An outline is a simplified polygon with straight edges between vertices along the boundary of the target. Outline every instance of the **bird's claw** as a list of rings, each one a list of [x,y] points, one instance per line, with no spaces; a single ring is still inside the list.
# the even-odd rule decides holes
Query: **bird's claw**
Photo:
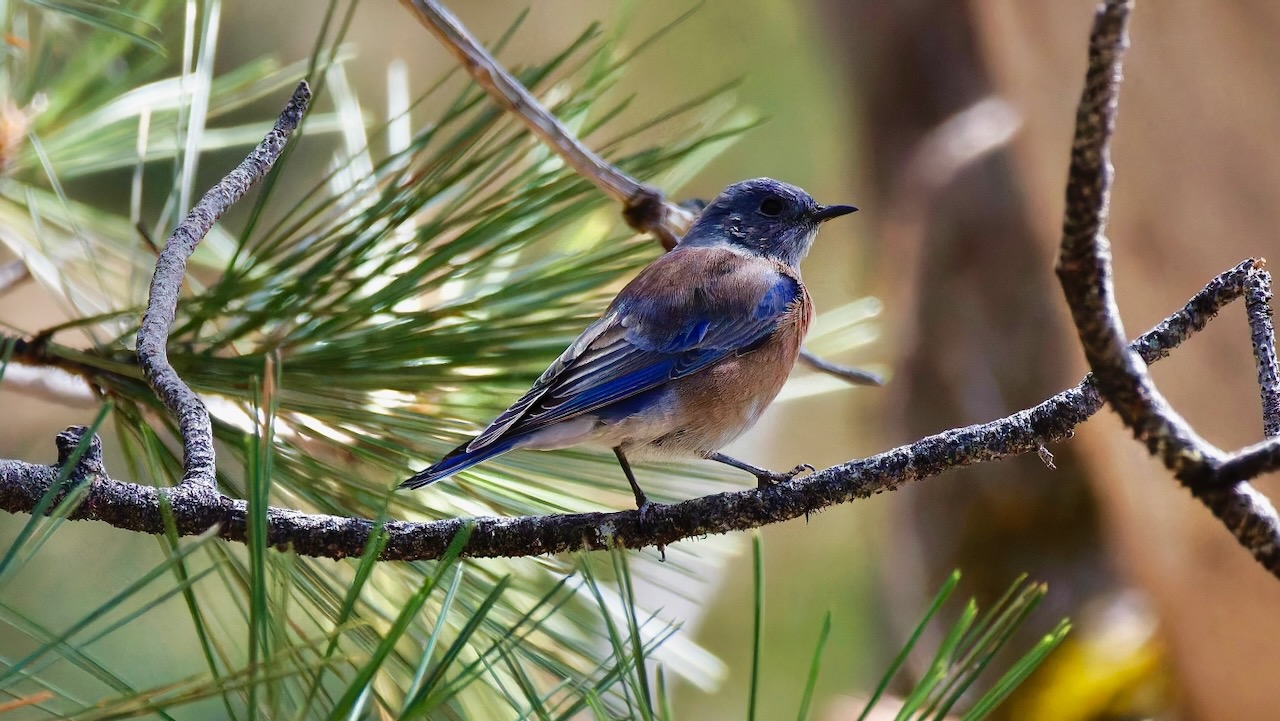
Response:
[[[786,472],[774,472],[768,471],[756,474],[759,489],[780,483],[787,482],[799,475],[809,472],[814,472],[816,469],[811,465],[803,463]]]
[[[649,510],[655,505],[645,496],[637,496],[637,510],[640,524],[646,524]],[[660,562],[666,562],[666,553],[665,555],[666,544],[658,543],[656,547],[660,557]]]

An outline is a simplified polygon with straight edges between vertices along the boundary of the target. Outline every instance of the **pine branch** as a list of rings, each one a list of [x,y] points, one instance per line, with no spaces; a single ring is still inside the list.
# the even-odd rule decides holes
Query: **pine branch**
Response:
[[[1280,446],[1273,434],[1280,425],[1280,395],[1270,304],[1270,278],[1258,260],[1248,260],[1211,280],[1187,305],[1131,344],[1124,343],[1113,294],[1108,244],[1103,234],[1111,175],[1106,149],[1114,123],[1120,57],[1124,46],[1128,4],[1110,1],[1098,14],[1090,47],[1090,68],[1077,119],[1059,272],[1090,363],[1096,375],[1034,407],[990,423],[949,430],[874,456],[841,464],[777,486],[707,496],[671,505],[650,505],[645,511],[388,523],[385,560],[438,559],[464,524],[475,527],[463,552],[470,556],[528,556],[621,544],[632,548],[666,545],[682,539],[757,527],[793,518],[968,465],[1033,452],[1044,455],[1044,445],[1070,438],[1075,428],[1109,401],[1136,433],[1274,575],[1280,576],[1280,523],[1270,502],[1245,482],[1280,467]],[[247,503],[218,493],[212,485],[212,441],[207,419],[186,421],[204,411],[162,357],[186,257],[208,227],[196,224],[189,235],[173,240],[174,259],[159,262],[140,342],[140,360],[171,413],[179,419],[184,449],[184,483],[165,490],[111,479],[106,475],[98,441],[69,472],[68,486],[88,483],[82,502],[68,517],[103,521],[121,529],[158,534],[165,530],[161,507],[168,506],[179,533],[191,535],[216,527],[223,538],[244,542],[247,531]],[[1160,359],[1206,325],[1222,307],[1244,295],[1258,369],[1267,441],[1228,455],[1201,440],[1161,399],[1143,365]],[[335,558],[360,555],[375,524],[368,519],[328,516],[275,508],[267,510],[268,542],[308,555]],[[70,459],[85,429],[72,428],[58,436],[59,460],[53,466],[0,460],[0,508],[11,512],[32,513]],[[280,146],[305,105],[305,83],[264,143],[246,163],[254,167]],[[143,340],[160,346],[159,354],[142,360]],[[39,343],[25,355],[38,359]]]
[[[710,495],[670,505],[652,504],[645,510],[504,518],[451,519],[427,522],[387,522],[389,539],[382,560],[438,559],[465,522],[475,524],[463,553],[472,557],[516,557],[608,548],[611,542],[634,548],[665,546],[683,539],[749,529],[794,518],[977,463],[1039,452],[1048,444],[1069,439],[1077,426],[1102,408],[1103,399],[1091,377],[1036,406],[992,422],[946,431],[865,459],[853,460],[777,486]],[[160,498],[170,506],[179,533],[190,536],[218,526],[221,537],[244,543],[247,531],[247,502],[185,485],[163,490],[108,478],[103,469],[100,446],[96,443],[69,475],[71,483],[90,483],[83,502],[68,518],[102,521],[121,529],[156,534],[164,532]],[[1254,278],[1265,273],[1250,259],[1215,278],[1178,311],[1129,346],[1148,363],[1158,360],[1207,325],[1220,309],[1257,287]],[[373,521],[271,508],[268,512],[268,542],[306,555],[333,558],[359,556],[365,548]],[[40,502],[84,432],[74,427],[58,436],[59,461],[52,466],[0,460],[0,510],[28,514]]]

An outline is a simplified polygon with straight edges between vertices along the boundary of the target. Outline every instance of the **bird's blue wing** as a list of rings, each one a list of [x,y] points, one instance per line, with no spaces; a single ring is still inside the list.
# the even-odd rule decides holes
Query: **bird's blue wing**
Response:
[[[501,439],[510,439],[626,399],[674,379],[693,374],[731,355],[749,353],[769,338],[790,305],[803,293],[797,280],[776,270],[772,264],[719,248],[687,248],[673,251],[649,266],[620,293],[603,317],[585,331],[545,373],[528,393],[509,408],[467,447],[468,451],[479,450]]]

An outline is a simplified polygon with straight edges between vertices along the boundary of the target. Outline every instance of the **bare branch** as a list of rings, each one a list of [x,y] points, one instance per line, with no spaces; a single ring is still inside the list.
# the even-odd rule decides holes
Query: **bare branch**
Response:
[[[300,122],[311,96],[310,87],[303,81],[297,87],[289,103],[263,141],[234,169],[205,194],[172,233],[157,260],[147,306],[137,335],[137,357],[146,378],[158,397],[178,422],[184,448],[184,467],[183,484],[199,484],[211,489],[217,485],[210,417],[202,402],[179,376],[167,358],[167,340],[176,312],[176,305],[184,279],[187,260],[218,218],[271,169],[288,139]]]
[[[1068,178],[1063,234],[1056,268],[1086,356],[1101,393],[1128,426],[1192,493],[1209,507],[1268,570],[1280,577],[1280,518],[1268,500],[1243,481],[1280,465],[1280,450],[1272,440],[1231,457],[1200,437],[1160,394],[1138,354],[1127,345],[1114,296],[1110,244],[1105,234],[1113,171],[1109,157],[1109,142],[1114,131],[1123,53],[1128,46],[1127,25],[1132,3],[1125,0],[1109,0],[1097,10],[1090,40],[1089,65],[1078,110]],[[1254,326],[1255,346],[1270,341],[1270,350],[1256,350],[1260,367],[1269,360],[1275,368],[1273,338],[1259,338],[1270,334]],[[1249,271],[1264,276],[1251,262]],[[1251,324],[1260,312],[1249,312]],[[1264,404],[1268,398],[1264,381]],[[1269,286],[1269,278],[1258,282]]]
[[[589,180],[603,192],[623,206],[623,216],[631,227],[641,232],[654,234],[666,250],[673,249],[692,221],[692,216],[678,205],[666,201],[658,189],[638,182],[601,158],[578,140],[549,112],[478,42],[452,13],[435,0],[401,0],[404,4],[435,37],[454,55],[474,80],[499,105],[517,117],[581,176]]]
[[[1098,411],[1104,402],[1090,378],[1034,407],[993,422],[949,430],[865,459],[850,461],[783,484],[702,497],[670,505],[651,504],[642,515],[639,511],[473,519],[475,526],[464,553],[472,557],[530,556],[584,549],[605,549],[612,538],[630,548],[657,547],[699,536],[754,528],[787,520],[941,474],[952,469],[1021,454],[1046,455],[1045,444],[1069,439],[1077,426]],[[110,479],[102,472],[100,450],[89,453],[69,475],[72,482],[92,482],[83,501],[70,518],[99,520],[121,529],[157,534],[165,532],[159,508],[161,494],[166,495],[180,534],[193,535],[216,526],[224,539],[242,542],[246,539],[247,505],[200,486],[189,485],[160,489]],[[271,545],[291,547],[303,555],[338,558],[362,554],[373,523],[367,519],[338,517],[274,508],[268,509],[268,534]],[[1253,268],[1250,260],[1215,278],[1184,307],[1131,344],[1135,352],[1155,362],[1207,324],[1220,309],[1242,295]],[[417,560],[439,558],[465,519],[419,522],[392,521],[385,526],[390,536],[383,560]],[[0,461],[0,510],[29,514],[59,475],[59,464],[47,466],[16,461]],[[1228,509],[1238,516],[1254,517],[1265,500],[1255,493],[1233,495],[1235,505]],[[60,463],[66,463],[64,448],[75,448],[80,432],[73,429],[59,436]]]

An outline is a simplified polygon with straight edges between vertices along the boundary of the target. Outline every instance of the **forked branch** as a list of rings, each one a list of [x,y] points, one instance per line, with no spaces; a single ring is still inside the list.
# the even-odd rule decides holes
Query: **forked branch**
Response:
[[[1110,243],[1105,234],[1113,172],[1108,147],[1115,127],[1123,55],[1128,46],[1127,28],[1132,4],[1130,0],[1109,0],[1097,10],[1090,40],[1089,65],[1078,110],[1068,180],[1063,232],[1056,269],[1086,356],[1101,393],[1139,440],[1199,499],[1215,513],[1242,544],[1267,568],[1280,576],[1280,519],[1270,501],[1246,481],[1280,467],[1280,438],[1274,438],[1280,419],[1280,403],[1277,399],[1275,345],[1270,320],[1270,277],[1260,270],[1250,282],[1251,298],[1246,304],[1262,396],[1263,426],[1269,440],[1233,453],[1226,453],[1201,437],[1162,397],[1141,358],[1128,347],[1114,294]]]

